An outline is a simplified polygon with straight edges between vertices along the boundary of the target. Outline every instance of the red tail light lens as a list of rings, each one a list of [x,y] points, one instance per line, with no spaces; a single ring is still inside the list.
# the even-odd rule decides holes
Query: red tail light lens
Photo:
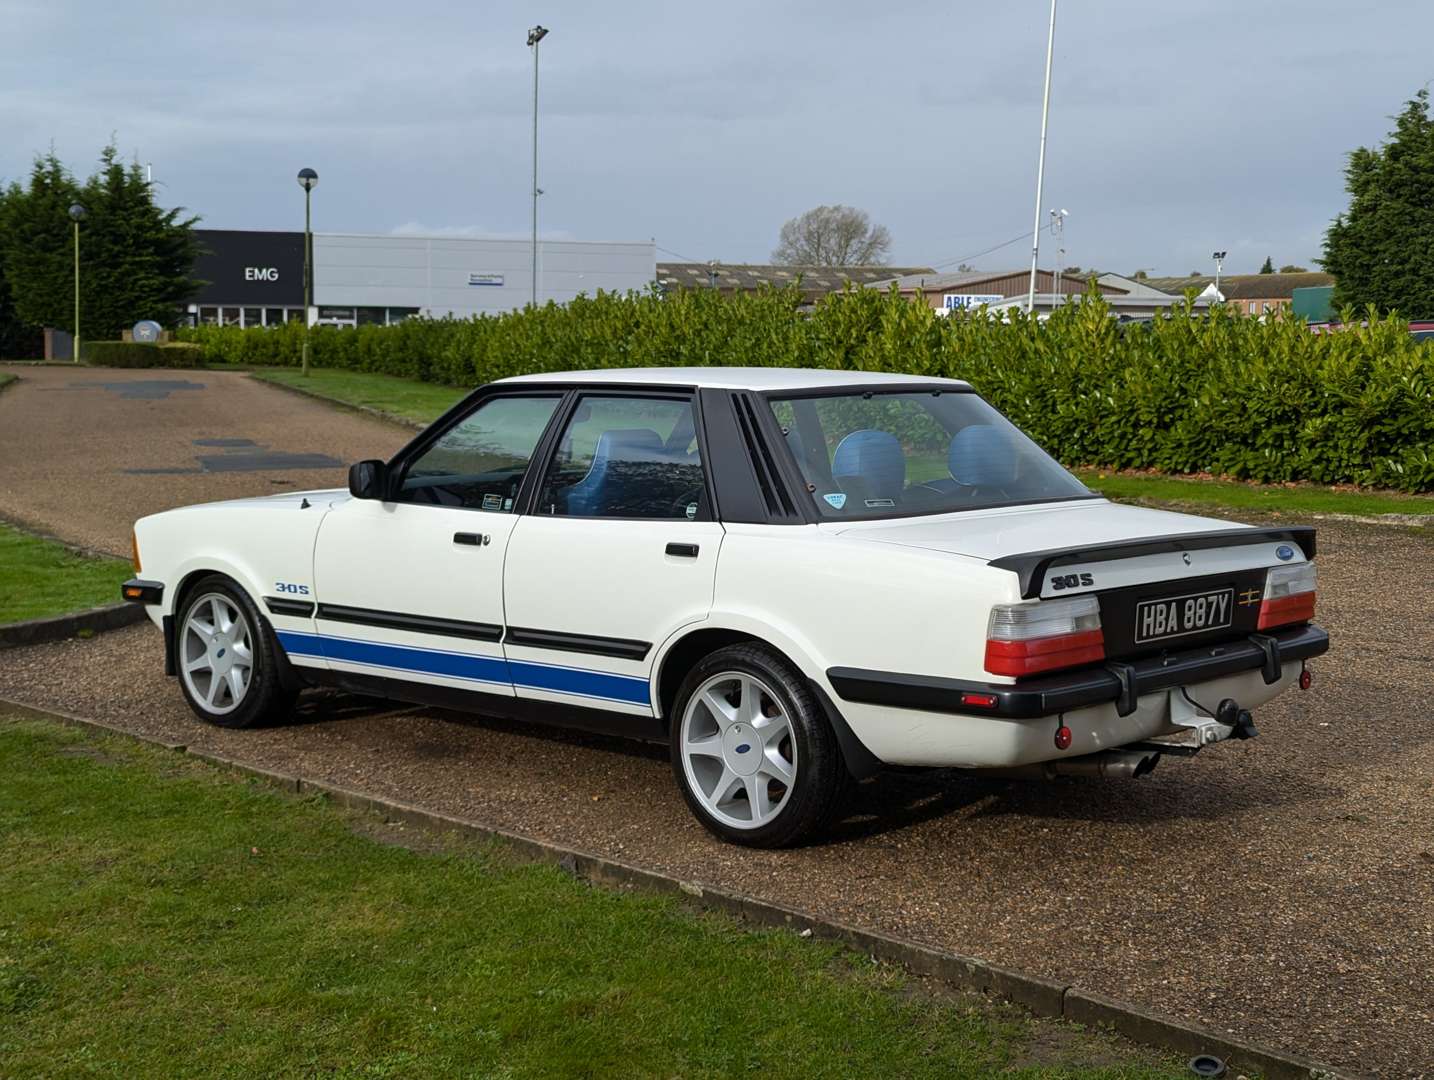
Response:
[[[1316,574],[1314,564],[1308,562],[1296,565],[1271,567],[1267,574],[1265,592],[1258,616],[1258,629],[1262,630],[1308,622],[1314,617],[1316,602]]]
[[[997,605],[991,611],[985,657],[985,669],[992,674],[1018,677],[1100,661],[1105,656],[1098,601],[1092,595],[1022,604]]]

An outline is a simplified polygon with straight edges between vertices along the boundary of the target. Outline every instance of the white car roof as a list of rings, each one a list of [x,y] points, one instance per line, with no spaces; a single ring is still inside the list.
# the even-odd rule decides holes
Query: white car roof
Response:
[[[666,368],[619,368],[584,371],[558,372],[517,376],[498,380],[500,384],[529,383],[581,383],[627,385],[653,384],[765,391],[808,390],[826,387],[927,385],[942,384],[957,389],[970,389],[965,381],[898,374],[857,371],[763,367],[670,367]]]

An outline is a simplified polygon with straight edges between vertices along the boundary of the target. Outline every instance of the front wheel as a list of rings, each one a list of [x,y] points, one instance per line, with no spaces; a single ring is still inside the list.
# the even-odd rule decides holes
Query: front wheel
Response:
[[[753,847],[781,847],[798,843],[824,828],[838,809],[850,780],[834,734],[822,709],[799,672],[775,650],[757,643],[726,647],[707,656],[686,677],[675,702],[671,739],[672,763],[678,784],[691,810],[706,828],[723,839]]]
[[[226,728],[246,728],[287,718],[297,695],[282,686],[278,646],[272,630],[244,591],[227,578],[216,574],[204,578],[188,591],[176,622],[175,661],[182,691],[193,712],[203,721]]]

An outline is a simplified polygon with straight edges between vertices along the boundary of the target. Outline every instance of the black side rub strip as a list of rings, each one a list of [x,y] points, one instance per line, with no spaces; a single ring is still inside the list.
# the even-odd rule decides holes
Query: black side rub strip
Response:
[[[308,617],[312,615],[315,607],[314,602],[275,597],[264,597],[264,604],[271,614],[300,617]]]
[[[582,653],[641,661],[651,648],[651,643],[642,641],[508,626],[504,644],[525,647]]]
[[[410,631],[489,642],[496,642],[502,639],[502,627],[498,625],[352,607],[320,603],[316,617],[332,621]]]
[[[1273,654],[1275,671],[1283,663],[1311,658],[1328,651],[1329,635],[1319,626],[1309,625],[1192,649],[1120,665],[1119,674],[1104,666],[1021,680],[1013,685],[837,667],[826,673],[836,692],[847,701],[955,714],[1022,719],[1045,717],[1088,706],[1117,702],[1123,716],[1133,711],[1135,700],[1144,694],[1252,670],[1269,671]],[[989,695],[997,700],[994,709],[961,704],[962,693]]]
[[[1091,545],[1078,548],[1059,548],[1001,557],[990,561],[989,565],[1016,572],[1019,578],[1022,598],[1038,598],[1047,574],[1053,567],[1093,561],[1113,560],[1143,555],[1269,543],[1283,541],[1298,545],[1309,560],[1316,555],[1315,528],[1306,526],[1264,529],[1250,528],[1211,531],[1183,535],[1145,538]]]

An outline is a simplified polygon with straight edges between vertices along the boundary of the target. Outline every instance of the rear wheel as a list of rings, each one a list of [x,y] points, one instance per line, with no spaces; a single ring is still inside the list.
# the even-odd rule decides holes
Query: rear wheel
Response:
[[[671,738],[672,762],[677,781],[692,812],[711,832],[727,840],[748,846],[777,847],[799,843],[824,828],[838,809],[850,781],[834,734],[822,709],[801,676],[784,657],[766,645],[744,644],[727,647],[708,655],[689,673],[676,698]]]
[[[281,686],[278,646],[271,629],[243,590],[223,575],[210,575],[197,582],[187,593],[176,621],[175,661],[182,691],[193,712],[201,719],[221,727],[246,728],[287,718],[297,694]]]

